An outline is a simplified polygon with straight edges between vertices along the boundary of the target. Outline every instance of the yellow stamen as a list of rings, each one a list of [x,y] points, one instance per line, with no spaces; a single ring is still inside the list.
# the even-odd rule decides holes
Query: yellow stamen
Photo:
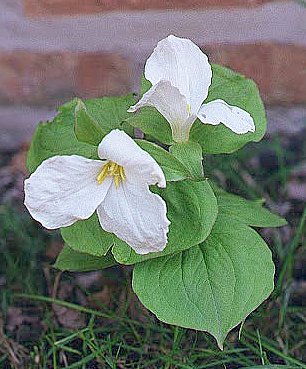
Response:
[[[100,186],[107,176],[114,177],[114,180],[116,188],[125,180],[125,175],[124,168],[116,163],[115,163],[111,161],[107,161],[103,167],[97,178],[98,183]]]
[[[122,180],[126,179],[125,178],[125,174],[124,169],[122,166],[119,166],[119,173]]]
[[[120,177],[116,176],[115,175],[114,180],[116,188],[118,188],[120,181]]]
[[[191,105],[189,104],[187,104],[187,111],[189,115],[191,112]]]
[[[108,174],[108,164],[106,163],[103,168],[99,175],[97,177],[98,183],[101,184],[104,180]]]
[[[118,170],[118,164],[117,164],[113,162],[111,162],[109,168],[109,175],[111,176],[115,175],[115,174]]]

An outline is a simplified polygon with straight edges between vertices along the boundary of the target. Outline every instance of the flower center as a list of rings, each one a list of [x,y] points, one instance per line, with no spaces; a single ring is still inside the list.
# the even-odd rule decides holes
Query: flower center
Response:
[[[98,183],[100,186],[107,176],[114,177],[114,180],[116,188],[118,188],[119,184],[123,181],[125,180],[125,175],[124,168],[116,163],[115,163],[111,161],[107,161],[103,167],[97,178]]]

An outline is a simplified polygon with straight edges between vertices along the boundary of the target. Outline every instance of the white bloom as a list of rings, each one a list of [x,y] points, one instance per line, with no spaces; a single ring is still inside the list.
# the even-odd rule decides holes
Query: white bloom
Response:
[[[219,99],[205,104],[202,104],[207,97],[212,75],[211,67],[205,54],[191,40],[180,38],[171,35],[160,41],[147,61],[145,67],[145,76],[152,84],[151,89],[145,93],[139,102],[127,111],[134,112],[138,109],[144,106],[153,106],[164,116],[171,126],[174,141],[181,142],[188,140],[190,129],[197,117],[204,123],[215,125],[222,123],[236,133],[241,134],[255,131],[255,126],[252,118],[249,113],[237,107],[228,105],[225,101]]]
[[[154,159],[137,145],[124,131],[114,130],[102,139],[98,149],[99,158],[107,160],[91,160],[78,155],[66,156],[55,156],[44,161],[25,182],[25,204],[33,218],[39,221],[45,228],[52,229],[69,226],[79,220],[89,218],[96,210],[102,228],[108,232],[111,232],[126,242],[139,254],[162,251],[165,247],[167,242],[167,234],[170,223],[166,216],[167,209],[163,199],[149,190],[149,185],[157,184],[160,188],[166,187],[165,177],[161,169]]]

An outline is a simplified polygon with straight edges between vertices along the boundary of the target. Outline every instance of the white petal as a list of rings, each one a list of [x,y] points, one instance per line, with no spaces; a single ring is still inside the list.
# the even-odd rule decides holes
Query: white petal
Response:
[[[154,85],[163,80],[169,81],[173,86],[178,88],[181,94],[185,96],[190,107],[192,115],[196,114],[204,100],[206,99],[208,93],[208,89],[211,83],[212,74],[211,67],[205,54],[191,40],[180,38],[170,35],[158,43],[152,54],[146,62],[145,71],[145,77]]]
[[[100,223],[103,229],[114,234],[127,243],[139,254],[144,254],[161,251],[165,248],[167,241],[167,235],[170,223],[165,215],[167,211],[165,202],[157,195],[150,192],[148,186],[142,183],[129,182],[128,180],[119,185],[119,187],[112,186],[104,200],[97,210]]]
[[[144,106],[153,106],[163,115],[170,124],[174,141],[178,142],[187,141],[189,136],[190,129],[197,116],[191,116],[186,99],[176,87],[172,86],[169,81],[160,81],[144,94],[140,101],[134,106],[130,107],[129,112],[134,112],[138,109]]]
[[[54,229],[68,226],[81,219],[87,219],[92,215],[98,206],[103,200],[112,181],[108,178],[99,186],[96,178],[103,167],[104,163],[98,160],[92,160],[79,156],[73,155],[71,156],[55,156],[44,161],[36,170],[25,182],[25,204],[33,218],[40,222],[43,226],[49,229]]]
[[[248,132],[255,132],[255,126],[254,121],[250,114],[242,109],[238,107],[229,105],[224,101],[219,99],[202,105],[198,114],[198,117],[203,123],[215,125],[222,123],[234,132],[238,134],[244,134]]]
[[[159,187],[166,187],[166,182],[164,174],[162,170],[155,160],[145,151],[138,146],[133,139],[124,132],[119,130],[113,130],[103,138],[98,148],[98,154],[101,159],[106,159],[114,162],[124,167],[123,168],[127,177],[131,173],[141,181],[150,185],[153,184],[158,184]]]

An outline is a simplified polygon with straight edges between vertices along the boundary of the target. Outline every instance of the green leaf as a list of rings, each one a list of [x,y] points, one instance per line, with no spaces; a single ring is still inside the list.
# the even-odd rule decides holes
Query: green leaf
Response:
[[[247,79],[243,76],[230,70],[230,69],[216,65],[212,65],[213,74],[212,83],[210,87],[208,97],[205,102],[221,99],[232,105],[240,107],[250,113],[254,120],[256,128],[255,132],[240,135],[236,134],[222,124],[214,126],[208,124],[204,124],[197,119],[191,129],[190,139],[200,143],[204,153],[218,154],[219,153],[230,153],[236,151],[247,143],[253,141],[257,142],[261,140],[266,130],[266,119],[265,110],[256,85],[254,81]]]
[[[161,167],[165,175],[167,181],[179,181],[192,176],[188,169],[173,155],[159,146],[144,140],[135,140],[140,147],[151,155]]]
[[[63,249],[57,258],[56,263],[55,261],[54,267],[63,271],[84,272],[84,271],[101,270],[117,264],[110,252],[106,256],[100,257],[96,257],[85,253],[81,253],[76,251],[69,247],[70,246],[65,245]]]
[[[126,264],[132,264],[152,258],[160,257],[164,255],[176,253],[180,251],[196,245],[206,239],[210,233],[217,216],[218,209],[216,199],[208,181],[197,182],[188,180],[179,182],[169,182],[165,189],[152,188],[152,192],[158,193],[166,202],[168,211],[167,216],[171,223],[168,235],[168,243],[166,247],[162,252],[152,253],[145,255],[140,255],[134,252],[128,245],[117,239],[112,250],[114,257],[119,263]]]
[[[203,170],[202,161],[202,150],[201,146],[197,143],[190,141],[183,143],[177,143],[173,144],[170,148],[170,153],[174,155],[177,159],[189,169],[192,175],[196,179],[203,179],[204,174]]]
[[[169,124],[165,118],[153,107],[144,107],[129,117],[127,121],[133,127],[141,129],[146,135],[149,139],[158,141],[162,143],[170,145],[174,143],[172,136],[171,128]],[[146,78],[142,74],[140,84],[140,93],[139,100],[143,94],[149,90],[152,85],[150,81],[146,80]]]
[[[171,128],[169,124],[166,120],[155,108],[151,107],[144,107],[139,111],[133,114],[127,121],[132,127],[141,129],[145,134],[158,141],[165,144],[170,145],[174,143],[172,136]]]
[[[152,83],[148,80],[145,78],[144,74],[141,75],[140,86],[140,92],[141,96],[146,92],[152,87]]]
[[[214,185],[213,189],[217,198],[219,209],[219,213],[222,214],[227,215],[229,218],[234,219],[244,224],[256,227],[279,227],[283,226],[287,224],[286,220],[264,208],[261,201],[250,201],[236,195],[228,193],[218,188]]]
[[[78,140],[92,145],[98,146],[102,139],[105,134],[101,126],[89,115],[86,107],[82,100],[77,99],[75,110],[75,134]]]
[[[95,99],[86,100],[85,102],[86,108],[88,113],[92,118],[101,128],[104,136],[114,129],[122,129],[126,131],[127,126],[126,121],[132,114],[127,112],[128,108],[135,103],[134,95],[132,94],[122,96],[118,96],[106,97]],[[129,133],[128,131],[125,133]]]
[[[81,220],[68,227],[61,228],[61,234],[64,240],[70,247],[76,251],[93,255],[98,256],[102,256],[106,255],[108,251],[114,243],[113,235],[103,230],[100,225],[97,214],[95,212],[89,219],[85,220]]]
[[[135,101],[132,93],[131,95],[116,97],[106,97],[99,99],[92,99],[84,101],[86,111],[83,106],[78,108],[79,99],[75,99],[59,108],[59,113],[52,122],[43,123],[39,124],[33,137],[27,158],[27,164],[28,168],[31,173],[45,160],[50,157],[57,155],[80,155],[89,158],[97,159],[97,150],[96,146],[85,143],[77,139],[74,131],[75,121],[75,110],[77,107],[78,135],[82,131],[81,137],[88,142],[93,142],[97,145],[99,140],[113,129],[119,128],[131,134],[131,128],[125,120],[132,115],[126,111]],[[89,133],[85,133],[85,127],[80,127],[80,119],[85,118],[88,125],[88,129]],[[95,140],[93,136],[98,132],[98,127],[101,127],[102,134]],[[90,134],[93,123],[95,127],[95,133]],[[86,134],[91,136],[86,138]]]
[[[263,239],[252,229],[240,223],[231,221],[219,216],[210,236],[202,243],[178,254],[147,261],[136,265],[133,274],[133,288],[142,303],[162,321],[167,323],[198,330],[207,331],[215,337],[221,350],[224,341],[229,331],[240,323],[269,296],[273,289],[274,267],[270,251]]]
[[[94,146],[84,143],[78,141],[74,133],[74,110],[76,103],[75,99],[59,108],[59,113],[52,122],[41,123],[37,126],[27,157],[27,167],[32,174],[41,163],[48,158],[57,155],[80,155],[89,158],[96,158],[97,150]]]

